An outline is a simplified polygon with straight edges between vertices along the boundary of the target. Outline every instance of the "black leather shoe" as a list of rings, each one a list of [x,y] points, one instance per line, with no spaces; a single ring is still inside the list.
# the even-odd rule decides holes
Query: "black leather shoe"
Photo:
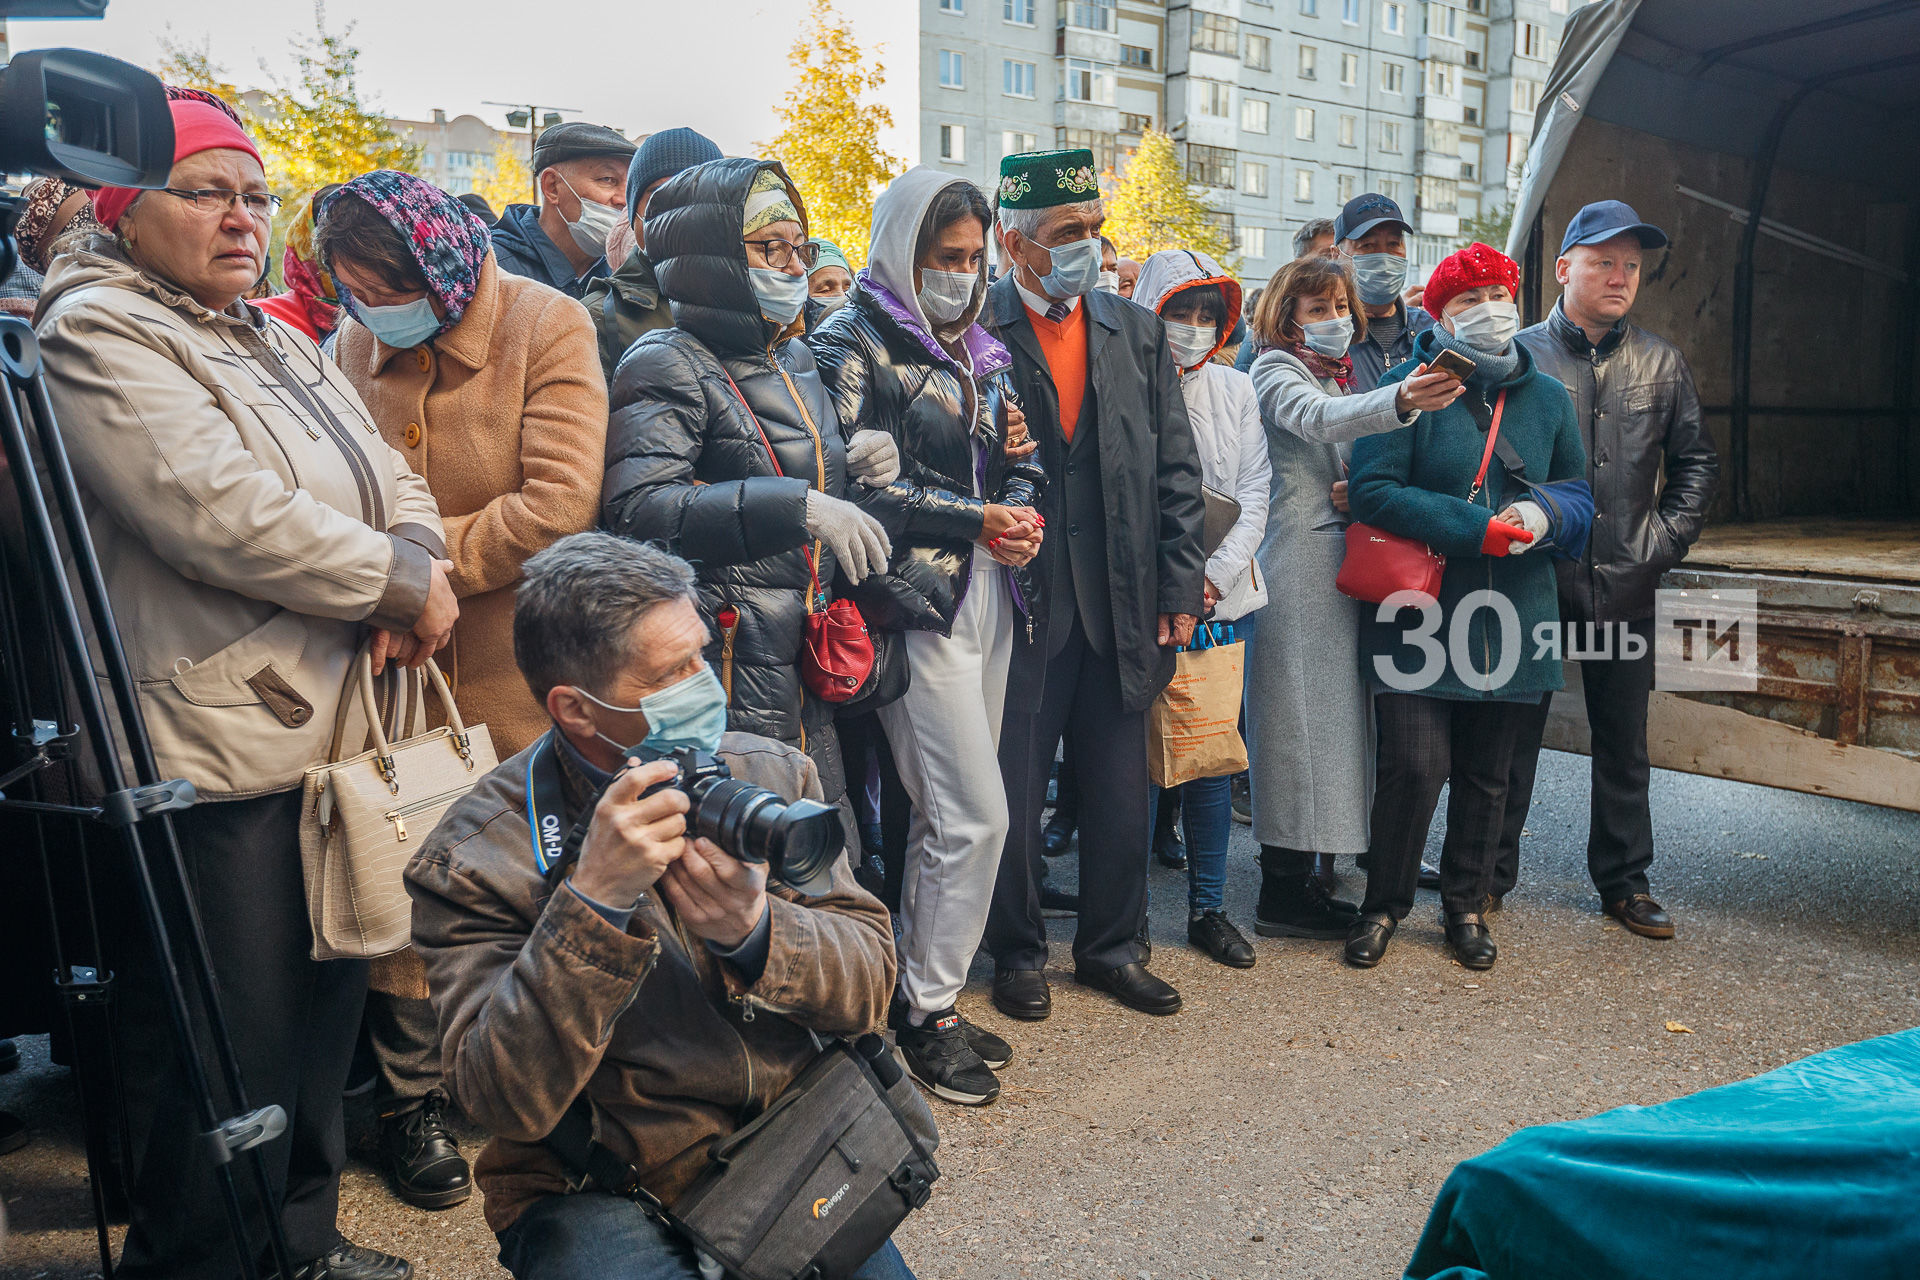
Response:
[[[1220,910],[1210,910],[1189,919],[1188,935],[1190,943],[1204,951],[1217,961],[1230,967],[1246,969],[1255,965],[1255,953],[1252,947]]]
[[[294,1268],[294,1280],[412,1280],[412,1266],[407,1260],[353,1244],[342,1237],[333,1250],[323,1257]]]
[[[1348,935],[1343,954],[1347,965],[1358,968],[1372,968],[1381,960],[1398,925],[1390,916],[1376,913],[1360,917],[1353,925]]]
[[[466,1201],[473,1191],[470,1169],[445,1121],[446,1095],[436,1090],[417,1108],[380,1120],[380,1154],[395,1193],[409,1204],[424,1209],[444,1209]]]
[[[1056,918],[1077,915],[1080,908],[1080,896],[1076,893],[1071,893],[1057,889],[1048,881],[1043,879],[1039,888],[1039,899],[1043,918]]]
[[[1256,911],[1255,931],[1261,936],[1336,940],[1346,937],[1359,913],[1356,905],[1331,898],[1311,874],[1291,876],[1265,876]]]
[[[1436,891],[1440,889],[1441,883],[1440,873],[1437,867],[1422,860],[1420,866],[1417,882],[1417,888]]]
[[[1330,897],[1338,891],[1338,877],[1333,854],[1316,853],[1314,857],[1313,876],[1325,894]]]
[[[1489,970],[1496,961],[1498,952],[1481,915],[1475,912],[1449,913],[1445,920],[1445,940],[1463,967],[1474,970]]]
[[[1649,894],[1641,893],[1620,901],[1606,904],[1604,909],[1606,914],[1615,918],[1628,930],[1641,936],[1656,939],[1672,939],[1675,935],[1674,920]]]
[[[1051,1011],[1050,989],[1042,971],[1038,969],[1000,969],[996,968],[991,991],[992,1004],[1004,1015],[1021,1020],[1035,1021],[1047,1018]]]
[[[27,1145],[30,1140],[30,1134],[24,1121],[10,1113],[0,1112],[0,1154],[5,1154],[19,1149]]]
[[[1120,1002],[1137,1011],[1158,1016],[1172,1015],[1182,1008],[1182,1000],[1176,989],[1153,974],[1141,962],[1130,962],[1112,968],[1097,970],[1075,969],[1074,980],[1078,984],[1106,992],[1116,997]]]
[[[1043,830],[1043,851],[1046,856],[1053,857],[1064,855],[1071,847],[1077,822],[1077,815],[1070,810],[1056,808]]]

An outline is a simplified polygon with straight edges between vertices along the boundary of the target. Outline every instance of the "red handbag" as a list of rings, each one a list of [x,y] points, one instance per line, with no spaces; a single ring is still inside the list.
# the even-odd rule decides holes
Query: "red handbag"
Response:
[[[1345,531],[1345,557],[1336,578],[1336,587],[1342,594],[1369,603],[1381,603],[1397,592],[1412,591],[1437,601],[1447,558],[1420,540],[1399,535],[1371,525],[1354,521]],[[1472,501],[1483,485],[1498,433],[1506,395],[1503,390],[1496,400],[1483,459],[1467,500]]]
[[[798,662],[803,683],[814,696],[828,703],[842,703],[857,694],[872,672],[875,661],[875,647],[865,619],[854,600],[844,598],[825,603],[818,573],[819,542],[806,550],[811,578],[807,599],[807,614]],[[722,365],[721,370],[740,405],[756,428],[776,475],[785,475],[769,440],[737,385]],[[730,656],[732,635],[730,628],[725,635],[725,649]]]

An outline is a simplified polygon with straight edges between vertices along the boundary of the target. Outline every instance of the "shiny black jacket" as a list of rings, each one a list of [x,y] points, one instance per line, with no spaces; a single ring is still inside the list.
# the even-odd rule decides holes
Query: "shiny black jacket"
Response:
[[[1548,319],[1518,334],[1540,369],[1564,383],[1573,399],[1588,458],[1588,472],[1595,498],[1595,518],[1586,554],[1579,563],[1557,561],[1563,616],[1570,621],[1618,622],[1650,618],[1660,575],[1681,562],[1701,532],[1717,483],[1719,466],[1715,446],[1704,425],[1690,367],[1676,346],[1623,319],[1595,347],[1556,303]]]
[[[862,583],[853,592],[869,622],[887,628],[926,630],[948,635],[969,583],[974,546],[983,524],[985,502],[1037,508],[1046,480],[1036,454],[1011,465],[1005,456],[998,408],[1006,395],[1005,365],[978,368],[987,376],[977,396],[964,382],[956,365],[933,354],[922,338],[899,323],[865,283],[808,338],[845,433],[879,429],[895,437],[901,460],[901,477],[883,489],[854,485],[853,498],[886,526],[893,548],[888,574]],[[1019,604],[1030,619],[1038,600],[1033,575],[1016,570]],[[986,460],[981,499],[973,496],[976,457]]]
[[[781,331],[762,317],[749,281],[741,231],[745,196],[756,174],[777,164],[735,157],[703,164],[681,174],[652,194],[646,220],[647,243],[661,292],[670,302],[676,327],[645,333],[620,359],[613,382],[601,519],[609,531],[643,540],[658,540],[693,563],[698,573],[701,611],[715,638],[706,655],[729,689],[728,727],[803,746],[816,758],[829,800],[844,789],[829,708],[806,693],[798,671],[816,544],[806,536],[805,503],[810,488],[841,497],[846,489],[844,439],[809,349],[797,339],[798,323]],[[837,568],[830,548],[817,546],[819,582],[831,588]],[[737,626],[728,632],[719,618],[729,608],[737,612]]]

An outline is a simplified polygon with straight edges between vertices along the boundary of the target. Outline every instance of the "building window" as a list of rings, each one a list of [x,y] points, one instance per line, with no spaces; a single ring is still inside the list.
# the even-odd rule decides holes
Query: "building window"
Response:
[[[1454,213],[1457,208],[1457,185],[1453,180],[1431,177],[1421,177],[1419,181],[1418,194],[1419,206],[1424,211],[1439,213]]]
[[[1187,147],[1188,159],[1188,181],[1199,185],[1230,189],[1234,186],[1237,154],[1233,149],[1189,143]]]
[[[1030,26],[1035,25],[1034,0],[1003,0],[1003,22],[1017,25]]]
[[[939,55],[939,82],[942,87],[957,88],[964,88],[964,56],[962,52],[942,49]]]
[[[1299,7],[1299,12],[1302,16],[1313,17],[1318,15],[1318,0],[1300,0]]]
[[[1030,99],[1035,96],[1035,85],[1036,67],[1034,63],[1008,59],[1003,61],[1003,95]]]
[[[1241,127],[1243,131],[1259,134],[1267,134],[1269,130],[1270,105],[1266,100],[1250,97],[1243,97],[1241,111]]]
[[[1470,69],[1484,69],[1487,34],[1483,29],[1472,29],[1467,33],[1465,53],[1465,66]]]
[[[1195,13],[1191,47],[1196,50],[1237,57],[1239,52],[1239,25],[1237,19],[1223,15],[1208,13]]]
[[[964,16],[965,11],[964,0],[939,0],[938,9],[942,13],[960,16]]]
[[[1380,150],[1389,153],[1399,153],[1401,149],[1401,123],[1396,121],[1382,121],[1380,125]]]
[[[1568,0],[1549,0],[1549,8],[1550,12],[1563,15],[1567,13],[1569,9],[1569,5]]]
[[[1456,69],[1450,64],[1434,61],[1428,63],[1428,93],[1436,97],[1452,98],[1456,96]]]
[[[1430,3],[1426,7],[1426,29],[1428,34],[1455,40],[1460,39],[1460,11],[1446,4]]]
[[[1482,152],[1481,144],[1477,141],[1464,141],[1459,145],[1460,167],[1460,175],[1463,180],[1477,180],[1480,160]]]
[[[1151,70],[1153,66],[1153,49],[1146,47],[1122,44],[1121,49],[1121,63],[1125,66]]]
[[[1545,37],[1544,28],[1538,24],[1522,22],[1519,26],[1519,37],[1516,42],[1520,55],[1531,58],[1540,59],[1544,57],[1545,45]]]
[[[1141,134],[1153,128],[1153,118],[1150,114],[1123,112],[1120,115],[1120,129],[1121,133]]]
[[[1343,114],[1339,117],[1338,130],[1338,145],[1345,147],[1353,147],[1357,145],[1357,118],[1350,114]]]
[[[1469,13],[1483,14],[1487,13],[1486,0],[1466,0],[1466,8]]]
[[[1303,168],[1295,170],[1295,200],[1301,202],[1311,202],[1313,198],[1314,175],[1312,171]]]
[[[943,161],[957,163],[965,161],[965,126],[957,124],[941,124],[940,129],[940,156]]]
[[[1036,134],[1017,131],[1002,131],[1002,155],[1015,155],[1038,150]]]
[[[1383,31],[1388,34],[1395,35],[1403,34],[1405,30],[1405,9],[1403,4],[1390,2],[1382,5],[1381,14]]]
[[[1059,8],[1062,24],[1082,29],[1109,32],[1117,30],[1116,6],[1118,0],[1061,0]]]
[[[1336,200],[1343,205],[1355,198],[1355,178],[1353,174],[1336,174]]]
[[[1241,257],[1249,259],[1264,259],[1266,255],[1266,228],[1242,226],[1238,228],[1238,252]]]
[[[1351,25],[1358,25],[1360,21],[1360,0],[1342,0],[1342,22]]]
[[[1248,34],[1246,42],[1245,62],[1251,68],[1258,70],[1271,70],[1271,39],[1265,35]]]
[[[1304,107],[1296,107],[1294,115],[1294,135],[1298,140],[1312,141],[1314,137],[1315,123],[1315,109]]]
[[[1540,82],[1516,78],[1512,82],[1512,111],[1519,113],[1531,114],[1536,111],[1540,100],[1542,86]]]
[[[1398,204],[1400,200],[1400,184],[1398,179],[1384,178],[1377,181],[1377,193]]]
[[[1404,93],[1404,69],[1401,63],[1383,62],[1381,69],[1381,91],[1397,95]]]
[[[1232,101],[1232,86],[1224,82],[1196,79],[1192,81],[1194,108],[1199,115],[1226,119],[1231,119]]]
[[[1068,58],[1063,86],[1063,96],[1068,100],[1104,105],[1113,105],[1115,98],[1115,69],[1111,64],[1097,63],[1077,58]]]
[[[1357,86],[1360,61],[1358,55],[1353,53],[1342,53],[1341,58],[1341,64],[1340,83],[1347,88]]]
[[[1268,185],[1269,167],[1266,163],[1251,161],[1242,162],[1241,184],[1240,189],[1243,194],[1263,198],[1268,195]]]
[[[1116,154],[1116,136],[1111,133],[1080,129],[1056,128],[1056,147],[1060,149],[1086,149],[1091,151],[1095,158],[1095,169],[1103,174],[1114,169]]]
[[[1477,126],[1481,123],[1485,99],[1485,85],[1475,83],[1464,83],[1462,95],[1464,123]]]
[[[1302,44],[1298,50],[1298,77],[1303,80],[1317,80],[1317,50],[1314,46]]]

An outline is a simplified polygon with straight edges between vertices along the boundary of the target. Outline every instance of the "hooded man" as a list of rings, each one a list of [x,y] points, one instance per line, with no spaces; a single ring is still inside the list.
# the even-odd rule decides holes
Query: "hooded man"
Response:
[[[604,254],[608,233],[621,219],[627,203],[627,172],[636,146],[612,128],[573,121],[543,130],[532,152],[532,169],[541,197],[541,205],[508,204],[491,230],[492,244],[500,269],[537,280],[580,300],[591,282],[610,273]]]

